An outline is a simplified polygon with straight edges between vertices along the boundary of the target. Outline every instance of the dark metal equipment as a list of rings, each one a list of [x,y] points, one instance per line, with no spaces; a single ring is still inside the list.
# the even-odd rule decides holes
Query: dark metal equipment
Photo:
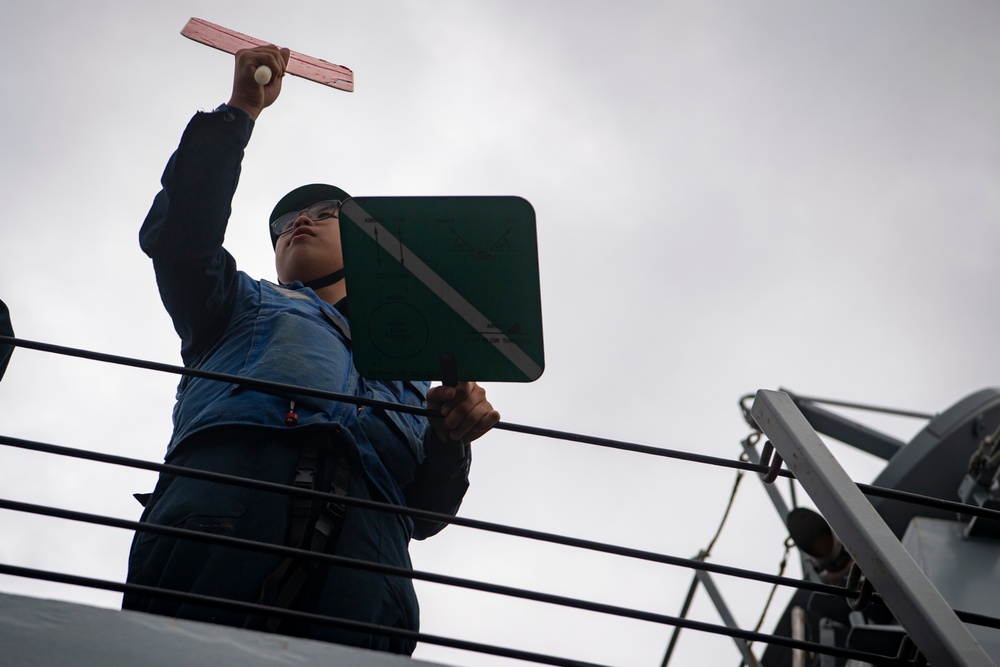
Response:
[[[935,416],[896,411],[907,416],[928,418],[928,423],[908,444],[816,405],[823,402],[849,407],[867,407],[798,396],[791,392],[758,391],[752,409],[743,408],[749,422],[768,439],[760,460],[769,467],[762,480],[773,480],[785,465],[821,511],[786,507],[779,494],[768,490],[800,553],[805,579],[843,585],[852,592],[849,599],[801,590],[793,596],[774,633],[879,654],[898,664],[989,665],[1000,662],[1000,630],[958,620],[958,610],[995,618],[1000,616],[1000,597],[994,594],[1000,562],[1000,520],[886,497],[865,497],[856,483],[848,479],[821,439],[819,433],[887,460],[887,465],[870,486],[989,509],[1000,509],[1000,389],[984,389],[967,396]],[[761,657],[763,667],[835,667],[849,663],[827,655],[804,654],[772,644]]]

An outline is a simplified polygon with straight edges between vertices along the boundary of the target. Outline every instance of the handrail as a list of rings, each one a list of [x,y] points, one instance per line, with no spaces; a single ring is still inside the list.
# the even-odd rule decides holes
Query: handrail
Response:
[[[460,525],[464,527],[695,570],[696,576],[709,586],[708,572],[856,600],[861,593],[849,587],[767,574],[708,562],[704,557],[688,559],[587,540],[353,498],[336,497],[340,503]],[[496,594],[728,636],[735,640],[746,658],[752,658],[744,642],[759,642],[879,664],[904,664],[900,656],[888,656],[739,629],[730,617],[726,627],[699,622],[677,617],[436,574],[397,568],[391,574]],[[265,392],[292,391],[328,399],[430,416],[429,410],[307,388],[191,369],[184,367],[0,336],[0,343],[115,364],[244,385]],[[676,450],[500,421],[496,429],[695,463],[796,479],[798,470],[782,470],[771,462],[733,460]],[[0,435],[0,445],[146,470],[199,477],[210,480],[326,499],[330,494],[134,459]],[[883,497],[999,520],[1000,511],[852,482],[844,474],[837,483],[867,504],[864,495]],[[85,513],[0,499],[0,510],[11,510],[131,530],[178,530]],[[132,585],[106,582],[0,563],[0,573],[121,591]],[[555,665],[582,665],[590,663],[496,647],[499,655]],[[760,392],[751,412],[760,425],[762,419],[774,431],[774,407],[767,404],[777,392]],[[1000,619],[948,608],[949,619],[1000,629]],[[420,635],[420,640],[474,651],[493,652],[484,645]],[[342,559],[338,564],[366,569],[387,567]],[[959,665],[989,665],[978,654],[969,662],[948,663]],[[290,548],[249,543],[239,547],[286,550]],[[925,634],[924,626],[903,624],[911,634]],[[964,641],[949,626],[946,643]],[[773,438],[780,454],[790,446],[778,436]],[[219,537],[200,533],[186,537],[211,541]],[[300,556],[319,559],[339,557],[305,552]],[[950,660],[955,653],[951,648],[947,654],[936,653],[938,660]],[[898,592],[890,587],[889,596],[898,607]],[[920,646],[928,656],[939,647]],[[185,593],[165,590],[164,595],[177,596]],[[713,600],[722,613],[725,604]],[[885,599],[884,586],[875,583]],[[778,414],[788,407],[779,405]],[[968,653],[964,646],[958,653]]]

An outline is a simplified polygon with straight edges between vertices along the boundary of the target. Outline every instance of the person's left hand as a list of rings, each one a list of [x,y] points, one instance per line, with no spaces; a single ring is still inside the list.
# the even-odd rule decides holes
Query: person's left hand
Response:
[[[485,389],[474,382],[463,382],[454,387],[437,386],[429,390],[427,397],[427,408],[432,411],[441,411],[441,418],[430,418],[430,423],[438,438],[444,442],[454,440],[469,443],[483,435],[500,421],[500,416],[487,399]]]

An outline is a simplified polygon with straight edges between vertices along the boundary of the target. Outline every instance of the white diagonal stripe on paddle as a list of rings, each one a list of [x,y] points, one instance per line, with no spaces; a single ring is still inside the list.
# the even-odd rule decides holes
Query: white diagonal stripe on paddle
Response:
[[[540,376],[542,368],[501,331],[497,328],[467,300],[409,249],[397,238],[352,200],[348,200],[341,208],[347,210],[348,218],[379,245],[405,269],[411,273],[485,338],[527,377],[533,379]]]

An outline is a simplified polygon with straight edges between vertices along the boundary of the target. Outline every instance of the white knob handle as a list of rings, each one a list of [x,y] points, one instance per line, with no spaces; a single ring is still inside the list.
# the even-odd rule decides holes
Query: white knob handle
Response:
[[[272,73],[270,68],[265,65],[261,65],[255,70],[254,77],[255,81],[260,85],[267,85],[271,79]]]

